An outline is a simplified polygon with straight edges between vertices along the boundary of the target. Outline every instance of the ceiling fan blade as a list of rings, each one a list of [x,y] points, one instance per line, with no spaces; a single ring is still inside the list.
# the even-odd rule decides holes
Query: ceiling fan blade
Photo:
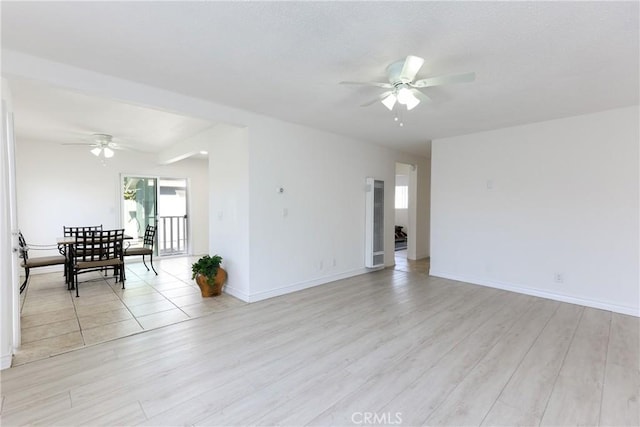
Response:
[[[393,91],[387,91],[383,93],[376,98],[368,102],[361,105],[361,107],[365,107],[373,104],[380,101],[385,98],[389,95],[393,93]]]
[[[460,74],[454,75],[448,75],[428,78],[416,81],[410,84],[413,88],[423,88],[436,86],[448,84],[458,83],[471,82],[475,80],[475,75],[474,71],[469,73]]]
[[[108,147],[114,150],[126,151],[135,152],[142,152],[141,150],[136,147],[126,144],[112,142],[110,143],[109,143]]]
[[[409,55],[406,59],[403,66],[399,76],[399,79],[404,82],[409,82],[413,80],[420,69],[424,63],[424,59],[416,56]]]
[[[99,145],[99,144],[81,143],[63,143],[60,145],[77,146],[94,147],[98,147]]]
[[[419,90],[412,88],[411,90],[412,92],[421,102],[430,103],[432,102],[432,99],[428,96]]]
[[[373,86],[377,87],[386,88],[390,88],[394,87],[392,85],[388,83],[378,82],[359,82],[345,81],[341,81],[340,84],[361,85]]]

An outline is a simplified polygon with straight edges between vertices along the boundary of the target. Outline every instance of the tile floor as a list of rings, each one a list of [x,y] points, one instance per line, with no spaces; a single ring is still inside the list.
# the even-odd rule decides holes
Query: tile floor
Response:
[[[110,277],[106,279],[98,273],[81,275],[80,292],[80,298],[75,298],[75,291],[68,291],[61,272],[41,274],[32,274],[27,288],[21,296],[21,319],[22,345],[14,357],[13,366],[19,365],[75,349],[180,322],[237,306],[246,304],[227,294],[212,298],[202,298],[198,287],[191,278],[191,265],[198,257],[181,257],[153,260],[159,274],[149,273],[141,262],[127,262],[127,278],[124,289]]]

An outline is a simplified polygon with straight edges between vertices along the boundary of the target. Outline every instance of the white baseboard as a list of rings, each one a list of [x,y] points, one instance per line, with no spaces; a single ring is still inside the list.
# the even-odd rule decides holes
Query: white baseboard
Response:
[[[363,268],[352,270],[332,275],[326,276],[308,281],[301,282],[275,289],[248,295],[248,299],[247,302],[255,302],[271,298],[321,285],[331,282],[367,273],[374,270]]]
[[[429,274],[433,276],[464,282],[482,286],[490,287],[519,293],[548,299],[580,305],[614,312],[631,316],[640,317],[640,309],[635,307],[625,306],[584,298],[561,294],[517,285],[513,284],[452,274],[446,272],[430,269]]]
[[[250,302],[250,298],[249,295],[239,290],[234,288],[231,286],[225,285],[224,292],[228,294],[245,302]]]
[[[10,368],[12,363],[12,355],[10,354],[8,355],[4,355],[0,356],[0,370],[2,370]]]

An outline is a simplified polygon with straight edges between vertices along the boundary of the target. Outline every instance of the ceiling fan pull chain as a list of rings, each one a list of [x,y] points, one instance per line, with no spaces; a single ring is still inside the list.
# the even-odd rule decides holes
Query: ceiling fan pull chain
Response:
[[[404,126],[403,121],[403,109],[399,107],[395,109],[396,115],[394,119],[394,121],[397,121],[399,126],[402,127]]]

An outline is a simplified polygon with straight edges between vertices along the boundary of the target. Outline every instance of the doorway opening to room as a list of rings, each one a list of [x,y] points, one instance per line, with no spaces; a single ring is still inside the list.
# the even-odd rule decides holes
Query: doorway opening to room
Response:
[[[143,238],[147,225],[156,226],[156,243],[154,247],[154,254],[161,256],[182,255],[189,253],[188,197],[188,184],[185,178],[142,177],[138,176],[122,176],[122,212],[124,233],[136,239]]]
[[[411,236],[415,236],[415,230],[412,230],[412,220],[415,221],[411,210],[415,208],[415,202],[412,197],[415,192],[412,186],[415,185],[415,176],[416,166],[403,163],[396,163],[395,188],[395,239],[394,243],[395,247],[395,263],[398,268],[407,264],[408,250]]]

